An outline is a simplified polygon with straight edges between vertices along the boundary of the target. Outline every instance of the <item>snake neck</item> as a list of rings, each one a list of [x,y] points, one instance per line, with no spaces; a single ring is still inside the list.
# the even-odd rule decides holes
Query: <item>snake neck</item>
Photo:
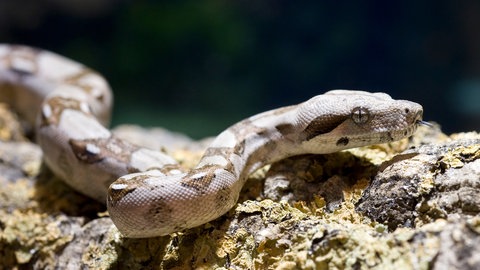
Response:
[[[282,110],[269,111],[244,120],[232,126],[220,134],[211,144],[207,149],[200,161],[195,170],[200,171],[204,169],[222,169],[228,171],[243,183],[249,175],[264,166],[271,163],[289,156],[298,154],[294,145],[294,140],[282,134],[282,128],[288,123],[292,123],[295,116],[295,108],[292,106],[280,109]]]

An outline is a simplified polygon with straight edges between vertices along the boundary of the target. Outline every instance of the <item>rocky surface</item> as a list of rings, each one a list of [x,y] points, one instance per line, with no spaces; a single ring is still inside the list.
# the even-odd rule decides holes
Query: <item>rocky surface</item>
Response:
[[[127,239],[122,237],[110,220],[104,206],[74,191],[54,176],[42,163],[41,150],[27,139],[21,125],[6,108],[0,107],[0,269],[117,269],[315,269],[480,269],[480,160],[480,134],[473,132],[446,136],[438,129],[421,128],[413,138],[395,143],[362,148],[326,155],[307,155],[287,159],[256,172],[246,184],[236,207],[222,217],[203,226],[168,236],[148,239]],[[146,130],[135,127],[124,127],[117,133],[138,142],[150,142],[149,146],[170,153],[186,167],[192,167],[200,157],[206,142],[197,143],[183,136],[156,129]]]

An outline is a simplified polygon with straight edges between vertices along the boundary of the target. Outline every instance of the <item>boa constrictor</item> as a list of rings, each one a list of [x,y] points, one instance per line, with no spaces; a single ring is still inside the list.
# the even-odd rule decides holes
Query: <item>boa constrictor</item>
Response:
[[[233,207],[249,174],[265,165],[287,157],[306,153],[321,154],[334,152],[349,148],[395,141],[411,135],[419,124],[426,123],[421,120],[423,111],[420,104],[403,100],[395,100],[385,93],[371,93],[362,91],[334,90],[314,97],[300,104],[264,112],[246,119],[230,127],[217,136],[208,148],[197,166],[189,171],[183,171],[174,159],[160,152],[142,148],[117,138],[105,126],[109,119],[112,96],[109,86],[102,76],[78,63],[53,53],[24,46],[0,45],[0,100],[11,104],[23,117],[36,125],[37,140],[43,151],[45,161],[51,170],[73,188],[99,201],[106,203],[111,218],[122,234],[128,237],[147,237],[164,235],[203,224],[221,216]]]

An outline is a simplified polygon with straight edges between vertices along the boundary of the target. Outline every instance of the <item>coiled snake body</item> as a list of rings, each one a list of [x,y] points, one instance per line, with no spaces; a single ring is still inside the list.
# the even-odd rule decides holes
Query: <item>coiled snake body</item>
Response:
[[[31,123],[35,122],[37,140],[43,151],[45,161],[51,170],[75,189],[99,201],[106,202],[111,218],[122,234],[128,237],[147,237],[163,235],[200,225],[219,217],[233,207],[248,175],[265,165],[287,157],[306,153],[321,154],[334,152],[344,149],[394,141],[411,135],[422,120],[422,108],[419,104],[402,100],[393,100],[388,94],[345,90],[334,90],[314,97],[300,104],[268,111],[248,118],[232,126],[219,134],[208,148],[197,166],[189,171],[183,171],[174,159],[160,152],[142,148],[116,138],[104,125],[108,122],[112,98],[110,88],[101,75],[75,62],[50,52],[22,46],[0,45],[0,101],[8,102]]]

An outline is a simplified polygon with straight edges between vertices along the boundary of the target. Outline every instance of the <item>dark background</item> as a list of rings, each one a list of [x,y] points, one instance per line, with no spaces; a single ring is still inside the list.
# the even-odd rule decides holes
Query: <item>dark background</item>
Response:
[[[109,81],[115,93],[114,125],[121,123],[134,123],[151,126],[163,126],[197,138],[218,133],[231,124],[243,118],[268,109],[300,102],[330,89],[358,89],[387,92],[395,98],[412,100],[422,104],[425,110],[424,119],[439,122],[446,133],[463,131],[480,130],[480,1],[382,1],[301,1],[257,0],[243,1],[196,0],[174,1],[52,0],[0,0],[0,42],[26,44],[50,50],[76,60],[102,73]]]

